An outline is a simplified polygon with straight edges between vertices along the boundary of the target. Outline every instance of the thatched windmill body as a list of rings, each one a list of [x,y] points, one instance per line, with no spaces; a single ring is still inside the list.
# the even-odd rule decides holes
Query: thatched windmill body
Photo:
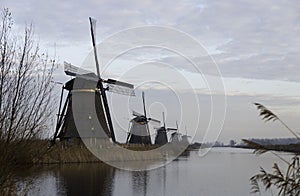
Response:
[[[162,113],[163,117],[163,126],[157,129],[156,128],[155,144],[160,145],[162,145],[168,143],[168,138],[167,134],[168,132],[173,130],[174,131],[178,130],[175,128],[166,128],[165,117],[164,112]]]
[[[191,144],[190,143],[188,138],[192,137],[187,134],[187,130],[185,126],[185,134],[181,136],[181,142],[187,145]]]
[[[178,128],[178,124],[176,120],[176,128],[177,126],[176,131],[174,131],[171,135],[171,137],[170,142],[174,143],[178,143],[181,142],[182,138],[181,137],[181,133],[179,133]]]
[[[160,123],[160,121],[152,118],[147,117],[144,92],[142,92],[142,97],[144,114],[141,114],[137,112],[133,111],[133,116],[136,116],[130,121],[131,125],[128,134],[126,142],[128,144],[144,144],[148,145],[152,144],[151,139],[148,122],[149,123],[151,121],[158,123]]]

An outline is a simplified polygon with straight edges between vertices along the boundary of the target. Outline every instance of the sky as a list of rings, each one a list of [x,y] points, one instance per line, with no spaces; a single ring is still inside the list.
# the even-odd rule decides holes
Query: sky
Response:
[[[161,119],[161,111],[167,112],[167,124],[174,127],[176,119],[183,133],[186,126],[188,134],[193,136],[194,141],[207,141],[216,139],[227,142],[231,139],[254,138],[292,137],[279,122],[264,123],[258,116],[258,112],[253,105],[254,102],[262,103],[275,113],[294,130],[298,132],[300,112],[300,47],[300,4],[295,0],[286,1],[272,0],[259,1],[233,0],[222,1],[218,0],[209,1],[201,0],[171,1],[123,1],[119,2],[103,0],[71,1],[42,1],[32,0],[22,1],[0,0],[0,6],[9,8],[13,14],[15,31],[20,33],[25,24],[34,23],[35,37],[40,43],[42,49],[47,50],[49,54],[55,56],[60,64],[55,76],[57,81],[65,82],[67,79],[62,71],[63,60],[90,70],[92,50],[88,17],[92,17],[97,20],[96,33],[100,63],[103,76],[121,79],[134,84],[137,88],[137,96],[133,98],[122,98],[117,95],[110,96],[110,102],[116,128],[124,131],[117,136],[121,139],[125,137],[131,110],[141,110],[140,92],[145,89],[149,114]],[[108,61],[113,57],[113,61]]]

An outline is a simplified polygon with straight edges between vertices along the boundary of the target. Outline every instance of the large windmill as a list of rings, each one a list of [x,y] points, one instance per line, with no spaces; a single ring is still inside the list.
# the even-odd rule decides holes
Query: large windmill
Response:
[[[176,128],[166,128],[165,117],[164,112],[162,113],[163,121],[163,126],[157,129],[156,130],[155,144],[160,145],[162,145],[168,143],[168,139],[167,134],[168,131],[173,131],[171,130],[175,131],[178,129]]]
[[[134,96],[134,85],[112,79],[106,79],[101,78],[99,65],[97,55],[95,35],[95,25],[96,21],[89,17],[91,29],[91,33],[95,62],[97,71],[97,75],[89,71],[87,71],[65,62],[64,70],[67,75],[75,77],[63,85],[59,107],[59,111],[55,133],[52,141],[53,145],[58,137],[61,140],[75,138],[82,138],[84,134],[88,137],[98,137],[107,138],[107,136],[112,139],[113,142],[116,142],[114,130],[106,94],[107,91],[114,92],[121,94]],[[80,92],[82,98],[80,101],[83,107],[89,106],[90,111],[96,110],[96,117],[100,124],[103,130],[86,129],[84,133],[79,135],[74,118],[72,103],[74,96]],[[67,98],[62,108],[62,103],[64,90],[68,91]],[[87,127],[89,127],[87,121],[80,122]],[[93,99],[96,105],[92,105],[88,101]],[[89,119],[88,111],[84,119]],[[76,79],[76,85],[74,84]],[[96,88],[94,87],[96,82]],[[102,134],[106,134],[106,137]]]
[[[137,112],[133,111],[133,116],[136,116],[130,121],[131,123],[130,129],[127,138],[126,143],[131,144],[152,144],[151,142],[151,138],[150,134],[149,127],[148,123],[151,121],[158,123],[160,123],[160,121],[152,118],[147,117],[145,102],[145,96],[143,91],[142,93],[142,97],[144,114],[141,114]]]

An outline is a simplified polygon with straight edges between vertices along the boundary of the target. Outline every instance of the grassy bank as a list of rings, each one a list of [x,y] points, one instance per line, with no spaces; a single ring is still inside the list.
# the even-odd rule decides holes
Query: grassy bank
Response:
[[[79,163],[96,162],[100,162],[98,158],[93,155],[84,145],[78,145],[66,146],[60,143],[58,143],[53,146],[47,150],[47,152],[40,157],[35,163],[36,164],[53,164],[74,163]]]

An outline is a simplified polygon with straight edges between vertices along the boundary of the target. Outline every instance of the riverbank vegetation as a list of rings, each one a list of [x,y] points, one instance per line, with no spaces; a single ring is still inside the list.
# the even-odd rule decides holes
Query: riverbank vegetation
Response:
[[[276,146],[276,150],[282,147],[291,151],[294,146],[297,153],[291,160],[286,160],[278,154],[269,146],[260,144],[256,142],[248,140],[243,140],[249,147],[255,149],[255,154],[262,154],[266,152],[271,152],[281,160],[287,164],[287,168],[285,171],[279,167],[277,163],[273,163],[273,171],[271,172],[266,171],[264,168],[260,168],[259,173],[251,177],[250,181],[252,186],[253,193],[259,193],[262,185],[267,191],[273,188],[278,189],[278,195],[300,195],[300,172],[299,151],[299,144],[297,144],[286,146]],[[255,103],[255,105],[259,111],[259,114],[265,122],[272,121],[278,121],[292,134],[293,134],[296,139],[300,139],[297,133],[291,129],[275,114],[271,110],[267,109],[263,104]]]
[[[51,96],[53,91],[52,76],[55,65],[55,61],[46,54],[40,51],[39,44],[34,41],[33,29],[32,25],[26,25],[23,34],[14,29],[13,19],[9,9],[5,8],[1,13],[0,36],[0,155],[0,195],[9,195],[13,193],[13,172],[15,168],[28,167],[32,164],[48,150],[43,142],[38,142],[40,138],[45,137],[49,127],[50,120],[53,110],[53,97]]]
[[[242,140],[243,142],[242,144],[238,144],[232,147],[238,148],[255,149],[256,149],[258,144],[262,146],[267,150],[272,151],[284,152],[288,152],[296,154],[300,154],[300,145],[299,141],[296,143],[278,144],[270,142],[268,143],[263,143],[261,142],[257,139],[245,139],[247,140]],[[255,145],[250,145],[253,144]]]

